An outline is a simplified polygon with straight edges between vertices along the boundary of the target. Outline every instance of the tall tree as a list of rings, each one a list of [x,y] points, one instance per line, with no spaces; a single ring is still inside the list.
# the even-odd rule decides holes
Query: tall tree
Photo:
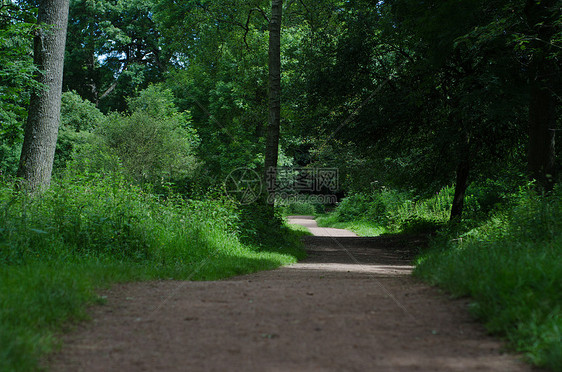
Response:
[[[539,185],[547,190],[552,189],[555,181],[555,140],[557,88],[561,82],[560,75],[560,57],[553,54],[557,47],[553,41],[556,36],[560,37],[562,26],[562,11],[559,2],[554,0],[545,0],[541,1],[527,0],[524,11],[529,29],[527,37],[531,53],[529,68],[530,91],[529,114],[529,130],[528,163],[530,177],[536,180]]]
[[[161,34],[153,20],[154,12],[154,1],[140,0],[117,1],[111,0],[71,0],[70,6],[63,86],[65,91],[76,90],[82,97],[94,102],[102,111],[119,110],[126,110],[126,97],[134,95],[136,91],[146,88],[149,84],[161,81],[170,57],[164,54],[160,42]]]
[[[47,88],[31,96],[28,117],[25,130],[23,145],[18,172],[18,176],[24,179],[26,188],[31,192],[40,192],[49,186],[50,182],[60,119],[60,113],[64,57],[69,5],[69,0],[43,0],[39,3],[36,35],[34,39],[34,62],[40,70],[36,77],[37,81]]]
[[[265,204],[274,204],[276,171],[278,160],[278,152],[280,132],[281,98],[281,40],[282,0],[272,0],[272,6],[271,17],[269,23],[269,60],[268,64],[269,70],[269,116],[265,154],[265,181],[268,186],[268,197]]]
[[[507,44],[505,26],[498,31],[498,36],[484,44],[475,42],[482,32],[471,34],[477,26],[493,21],[504,5],[480,0],[441,1],[400,0],[379,2],[374,6],[372,0],[352,0],[344,3],[343,11],[336,12],[338,29],[331,31],[320,43],[314,59],[321,62],[306,69],[309,90],[305,96],[311,101],[304,109],[311,119],[305,118],[310,134],[310,123],[321,123],[319,133],[326,129],[335,150],[325,152],[319,160],[339,164],[346,153],[366,159],[363,168],[354,178],[372,179],[394,188],[413,189],[423,193],[433,193],[445,185],[456,183],[455,198],[451,210],[452,219],[461,218],[465,193],[469,183],[497,176],[507,161],[520,161],[518,149],[522,148],[526,97],[520,66],[515,62]],[[357,182],[346,175],[348,185],[359,186],[364,190],[372,190],[370,182]],[[321,141],[323,149],[331,149]],[[354,130],[341,130],[344,126]]]

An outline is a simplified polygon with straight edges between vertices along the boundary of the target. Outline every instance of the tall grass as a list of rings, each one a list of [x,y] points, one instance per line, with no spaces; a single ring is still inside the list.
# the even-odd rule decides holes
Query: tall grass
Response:
[[[341,202],[333,213],[318,218],[319,225],[349,229],[363,236],[375,236],[384,233],[409,232],[414,233],[434,230],[448,221],[450,206],[454,191],[453,187],[445,187],[438,193],[429,198],[418,200],[411,194],[388,189],[384,189],[367,194],[363,193],[354,194],[346,198]]]
[[[530,187],[521,188],[517,193],[508,193],[508,188],[494,181],[469,188],[465,202],[463,222],[447,223],[454,189],[446,188],[429,198],[415,201],[409,194],[386,190],[370,194],[357,194],[343,200],[334,213],[318,218],[321,225],[359,230],[361,224],[365,235],[376,233],[376,227],[383,228],[385,232],[412,232],[438,228],[430,249],[417,260],[415,274],[430,283],[441,287],[456,296],[470,296],[473,300],[471,310],[476,317],[485,323],[490,332],[505,337],[513,349],[523,353],[532,363],[562,372],[562,238],[562,187],[547,195],[539,195]]]
[[[0,371],[25,371],[38,369],[38,359],[56,345],[54,336],[68,321],[84,319],[84,306],[97,300],[94,289],[119,281],[145,280],[159,278],[188,279],[192,280],[215,279],[267,269],[295,261],[304,254],[297,233],[277,223],[269,223],[253,235],[244,230],[253,216],[241,212],[237,206],[225,199],[203,200],[185,200],[178,196],[158,197],[129,184],[118,175],[104,176],[97,174],[86,174],[69,170],[63,178],[55,181],[45,194],[32,198],[14,190],[12,181],[3,179],[0,188]],[[276,236],[266,245],[254,244],[244,237],[252,235],[254,243],[267,234]]]
[[[512,347],[526,355],[531,362],[558,371],[562,371],[562,264],[560,258],[562,254],[562,193],[560,189],[547,196],[541,196],[530,190],[524,189],[514,197],[513,206],[503,211],[494,213],[488,220],[477,227],[467,231],[458,226],[451,227],[440,234],[433,243],[433,249],[418,259],[415,274],[429,282],[440,286],[456,296],[471,296],[473,300],[471,310],[476,317],[484,321],[489,331],[506,337]]]

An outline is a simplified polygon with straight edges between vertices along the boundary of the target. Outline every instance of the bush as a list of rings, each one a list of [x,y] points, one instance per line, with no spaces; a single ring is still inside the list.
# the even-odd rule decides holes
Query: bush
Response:
[[[367,194],[363,193],[354,194],[344,199],[337,207],[333,215],[332,223],[346,222],[353,223],[364,221],[383,228],[390,232],[422,232],[431,231],[448,220],[450,204],[452,197],[452,188],[445,188],[434,196],[428,199],[413,202],[411,195],[407,193],[384,188],[378,191]]]
[[[369,196],[365,194],[361,193],[357,193],[343,199],[336,209],[336,213],[339,220],[344,221],[352,221],[356,219],[363,219],[369,211]]]
[[[184,126],[185,122],[181,116],[164,118],[155,118],[143,112],[136,112],[129,116],[112,115],[107,125],[101,128],[100,133],[109,149],[120,159],[128,177],[139,184],[151,183],[156,184],[162,179],[169,181],[177,181],[187,178],[194,170],[197,164],[194,154],[194,148],[197,142],[195,133]]]
[[[205,250],[207,245],[198,243],[194,238],[206,231],[216,230],[225,234],[224,239],[229,240],[229,234],[236,237],[239,227],[239,219],[235,207],[226,201],[196,201],[173,197],[165,199],[144,192],[138,187],[128,184],[123,177],[117,174],[107,177],[96,174],[83,174],[70,169],[63,180],[55,180],[49,190],[42,197],[31,198],[21,193],[13,194],[10,188],[4,188],[1,197],[5,219],[0,231],[0,264],[23,264],[31,261],[72,257],[95,257],[99,259],[124,260],[139,262],[158,257],[162,259],[168,255],[163,247],[180,245]]]
[[[78,132],[84,131],[91,132],[102,124],[105,120],[105,116],[94,104],[87,100],[82,99],[75,91],[62,93],[61,104],[61,120],[60,129]]]
[[[111,114],[98,128],[85,146],[76,154],[76,158],[82,169],[95,169],[111,173],[120,169],[129,180],[141,185],[148,184],[158,188],[169,182],[180,184],[188,182],[193,175],[198,165],[195,155],[199,140],[195,130],[190,127],[190,115],[186,112],[178,112],[173,103],[173,97],[169,90],[164,90],[157,86],[151,86],[129,101],[130,114]]]
[[[16,174],[19,163],[19,159],[22,147],[21,143],[17,144],[9,145],[3,142],[0,145],[0,176],[15,176]]]
[[[91,102],[82,99],[75,91],[63,93],[61,105],[61,123],[59,129],[54,161],[54,168],[55,172],[61,171],[72,158],[74,153],[93,141],[93,135],[90,133],[100,126],[105,122],[106,118]]]

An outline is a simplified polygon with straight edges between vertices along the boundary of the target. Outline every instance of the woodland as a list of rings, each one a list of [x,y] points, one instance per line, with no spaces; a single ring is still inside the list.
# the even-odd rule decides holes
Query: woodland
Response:
[[[554,141],[562,128],[562,5],[557,0],[270,0],[0,0],[0,370],[35,370],[41,357],[55,348],[52,335],[71,319],[83,319],[85,306],[99,300],[93,290],[116,282],[154,279],[209,280],[278,267],[305,257],[299,231],[286,224],[286,215],[315,215],[320,225],[351,229],[363,237],[384,234],[420,234],[431,238],[416,260],[415,275],[457,297],[471,296],[473,315],[533,364],[562,371],[562,174],[561,149]],[[270,180],[289,173],[293,182],[309,170],[337,170],[338,190],[302,189],[300,202],[283,201]],[[237,198],[226,184],[242,169],[242,176],[235,180],[236,196],[256,193],[251,202]],[[325,204],[308,200],[330,190],[337,199]],[[246,174],[256,175],[261,188],[253,191]]]

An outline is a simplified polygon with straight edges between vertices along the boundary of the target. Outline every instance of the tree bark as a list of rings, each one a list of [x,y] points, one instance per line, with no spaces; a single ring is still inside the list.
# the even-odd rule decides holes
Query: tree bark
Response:
[[[278,151],[280,132],[281,92],[281,32],[282,10],[283,0],[272,0],[272,11],[269,26],[269,118],[267,132],[265,155],[265,181],[267,192],[266,205],[273,207],[275,197],[276,171],[278,159]]]
[[[470,164],[468,159],[464,159],[459,162],[457,167],[455,192],[452,204],[450,218],[451,221],[458,220],[462,217],[462,211],[463,213],[465,195],[468,184],[468,180],[470,168]]]
[[[542,1],[528,0],[525,9],[527,21],[539,38],[530,44],[533,51],[532,59],[529,69],[530,91],[529,114],[528,168],[530,178],[536,180],[538,186],[547,191],[553,188],[555,181],[555,162],[556,158],[555,147],[556,109],[556,97],[555,93],[560,69],[552,57],[553,47],[550,42],[557,31],[556,23],[560,15],[560,8],[556,6],[557,0],[546,0]]]
[[[45,87],[42,91],[31,96],[27,121],[25,129],[24,140],[17,177],[22,177],[24,181],[24,186],[29,192],[34,193],[43,191],[49,186],[51,177],[55,150],[60,120],[63,68],[69,5],[69,0],[43,0],[39,2],[38,17],[38,25],[34,42],[34,62],[41,71],[35,79]]]
[[[548,191],[553,188],[555,179],[555,131],[556,121],[555,98],[546,87],[542,87],[536,82],[531,83],[531,93],[529,111],[529,133],[528,156],[528,165],[530,177],[535,180],[540,187]]]
[[[468,184],[470,169],[470,155],[471,151],[470,136],[466,131],[464,134],[464,138],[459,145],[459,157],[458,155],[459,162],[457,166],[456,177],[455,191],[451,209],[450,221],[460,220],[462,216],[466,191]]]

